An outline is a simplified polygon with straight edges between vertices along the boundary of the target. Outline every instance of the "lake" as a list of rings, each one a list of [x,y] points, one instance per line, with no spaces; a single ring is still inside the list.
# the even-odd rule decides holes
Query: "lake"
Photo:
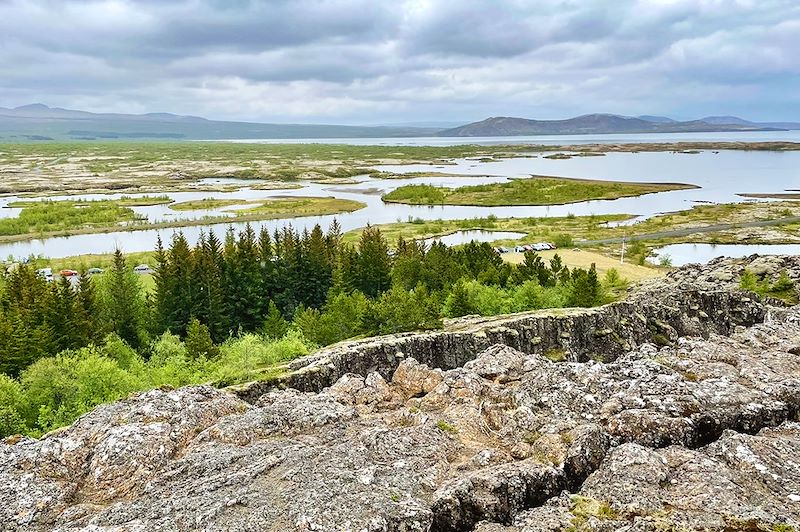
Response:
[[[719,244],[684,243],[665,246],[656,250],[653,262],[658,263],[662,257],[669,258],[673,266],[680,266],[692,263],[706,263],[719,256],[738,258],[746,257],[754,254],[765,255],[795,255],[800,254],[800,244],[774,244],[770,245],[760,244]]]
[[[717,141],[748,142],[785,141],[800,142],[800,131],[754,131],[750,132],[701,132],[677,133],[608,134],[564,135],[473,137],[418,137],[396,138],[337,138],[315,139],[236,139],[226,140],[222,142],[274,144],[329,144],[403,146],[447,146],[467,144],[488,145],[532,144],[555,145],[584,144],[633,143],[692,142],[713,142]]]
[[[363,202],[367,207],[352,213],[257,222],[250,224],[258,230],[263,227],[272,230],[289,224],[299,229],[310,228],[317,224],[326,227],[336,218],[345,231],[373,224],[391,223],[395,221],[474,218],[494,215],[498,217],[547,217],[573,215],[633,214],[642,219],[661,213],[687,209],[699,203],[716,203],[751,201],[736,195],[745,192],[774,193],[800,188],[800,152],[738,151],[704,151],[697,154],[665,152],[611,153],[597,157],[574,157],[570,159],[546,159],[543,154],[482,162],[472,159],[456,159],[453,164],[381,166],[375,168],[398,173],[425,171],[464,174],[468,177],[415,177],[403,179],[376,179],[360,175],[354,184],[338,185],[304,182],[302,188],[291,190],[253,190],[254,180],[224,180],[242,186],[233,192],[175,192],[166,194],[178,202],[208,198],[253,200],[287,196],[331,196]],[[382,203],[380,196],[402,185],[420,183],[449,187],[471,184],[496,183],[532,175],[550,175],[567,177],[652,182],[679,182],[699,185],[699,189],[674,191],[616,200],[598,200],[555,206],[480,207],[476,206],[418,206]],[[39,255],[58,257],[92,253],[109,253],[118,247],[125,252],[152,250],[159,235],[167,241],[177,229],[166,230],[122,231],[98,235],[84,235],[11,243],[0,245],[0,257]],[[174,212],[166,205],[133,208],[152,221],[200,218],[211,215],[231,215],[231,209]],[[193,242],[207,226],[179,229]],[[239,231],[244,225],[220,223],[211,227],[221,235],[230,224]],[[100,199],[120,197],[118,195],[77,195],[70,198]],[[18,216],[19,209],[0,208],[0,217]],[[17,198],[0,198],[0,207]],[[391,139],[396,142],[409,139]]]

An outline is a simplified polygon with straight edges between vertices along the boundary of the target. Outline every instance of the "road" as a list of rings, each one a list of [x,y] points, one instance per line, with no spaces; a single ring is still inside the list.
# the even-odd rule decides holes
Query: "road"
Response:
[[[707,233],[724,231],[737,228],[745,228],[775,226],[800,222],[800,216],[795,216],[777,219],[725,224],[719,224],[680,229],[629,236],[595,240],[576,241],[576,245],[587,246],[620,243],[623,241],[654,240],[665,238],[680,236],[686,236],[698,233]]]

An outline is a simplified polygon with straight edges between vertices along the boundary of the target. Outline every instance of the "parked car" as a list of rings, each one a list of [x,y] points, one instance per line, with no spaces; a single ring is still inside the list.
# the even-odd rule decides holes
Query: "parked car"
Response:
[[[80,275],[77,271],[69,269],[64,269],[59,272],[60,277],[70,277]]]
[[[102,268],[94,267],[87,269],[87,274],[90,275],[101,274],[105,271]]]
[[[135,273],[144,274],[152,273],[153,271],[148,264],[141,264],[136,266],[133,270]]]
[[[526,244],[522,246],[526,251],[532,251],[535,249],[532,245],[528,244]]]
[[[500,247],[498,248],[501,254],[502,253],[508,253],[512,250],[510,248],[506,247]]]
[[[43,278],[48,282],[53,280],[53,277],[52,268],[43,268],[36,271],[37,275]]]
[[[524,246],[515,246],[514,248],[514,252],[524,253],[526,250]]]

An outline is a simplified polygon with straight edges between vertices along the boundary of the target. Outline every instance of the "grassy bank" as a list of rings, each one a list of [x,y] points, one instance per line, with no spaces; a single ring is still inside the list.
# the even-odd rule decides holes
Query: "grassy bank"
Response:
[[[128,208],[120,206],[113,200],[104,200],[79,204],[71,201],[56,202],[50,201],[32,202],[31,206],[24,208],[18,218],[0,219],[0,242],[9,242],[39,238],[70,236],[84,234],[99,234],[120,231],[134,231],[188,227],[225,223],[251,222],[282,218],[328,215],[354,211],[362,208],[366,205],[357,201],[327,197],[313,197],[291,198],[287,197],[267,201],[250,209],[234,211],[235,216],[210,216],[199,219],[162,222],[148,222]]]
[[[514,179],[506,183],[466,186],[453,189],[428,185],[409,185],[398,188],[382,197],[385,202],[389,202],[419,205],[475,205],[484,206],[543,205],[558,205],[598,199],[615,199],[673,190],[697,188],[693,185],[670,183],[630,183],[624,182],[535,176],[527,179]]]
[[[123,196],[118,199],[80,201],[82,200],[66,200],[55,202],[52,201],[48,203],[69,204],[79,208],[90,207],[101,204],[98,202],[112,202],[119,206],[125,207],[148,206],[168,204],[173,201],[168,195],[160,195],[158,196],[145,196],[137,197]],[[20,200],[7,203],[8,208],[23,208],[35,207],[43,202],[38,200],[34,201]]]
[[[171,204],[169,207],[171,210],[180,211],[207,210],[214,210],[235,205],[241,205],[249,202],[246,200],[222,199],[210,198],[203,198],[205,199],[188,201]]]

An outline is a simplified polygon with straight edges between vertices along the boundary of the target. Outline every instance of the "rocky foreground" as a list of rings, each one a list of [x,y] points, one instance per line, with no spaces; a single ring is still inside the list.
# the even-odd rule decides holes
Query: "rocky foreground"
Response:
[[[93,410],[70,427],[37,440],[13,438],[0,445],[0,530],[78,530],[463,531],[496,532],[558,530],[639,531],[690,530],[800,532],[800,307],[784,308],[734,290],[744,265],[771,263],[767,277],[786,267],[796,279],[800,269],[797,259],[752,259],[681,269],[664,283],[647,287],[649,306],[661,298],[669,316],[682,315],[677,328],[644,314],[610,332],[594,330],[587,338],[621,337],[613,344],[627,348],[611,360],[582,340],[583,355],[570,354],[570,337],[562,338],[566,353],[523,352],[507,345],[493,344],[454,369],[434,368],[416,361],[413,351],[397,355],[390,371],[345,374],[319,393],[276,389],[253,397],[258,387],[226,391],[206,386],[151,391]],[[678,293],[700,290],[704,295],[675,310]],[[703,300],[713,304],[719,320],[700,307]],[[625,333],[638,322],[646,334]]]

